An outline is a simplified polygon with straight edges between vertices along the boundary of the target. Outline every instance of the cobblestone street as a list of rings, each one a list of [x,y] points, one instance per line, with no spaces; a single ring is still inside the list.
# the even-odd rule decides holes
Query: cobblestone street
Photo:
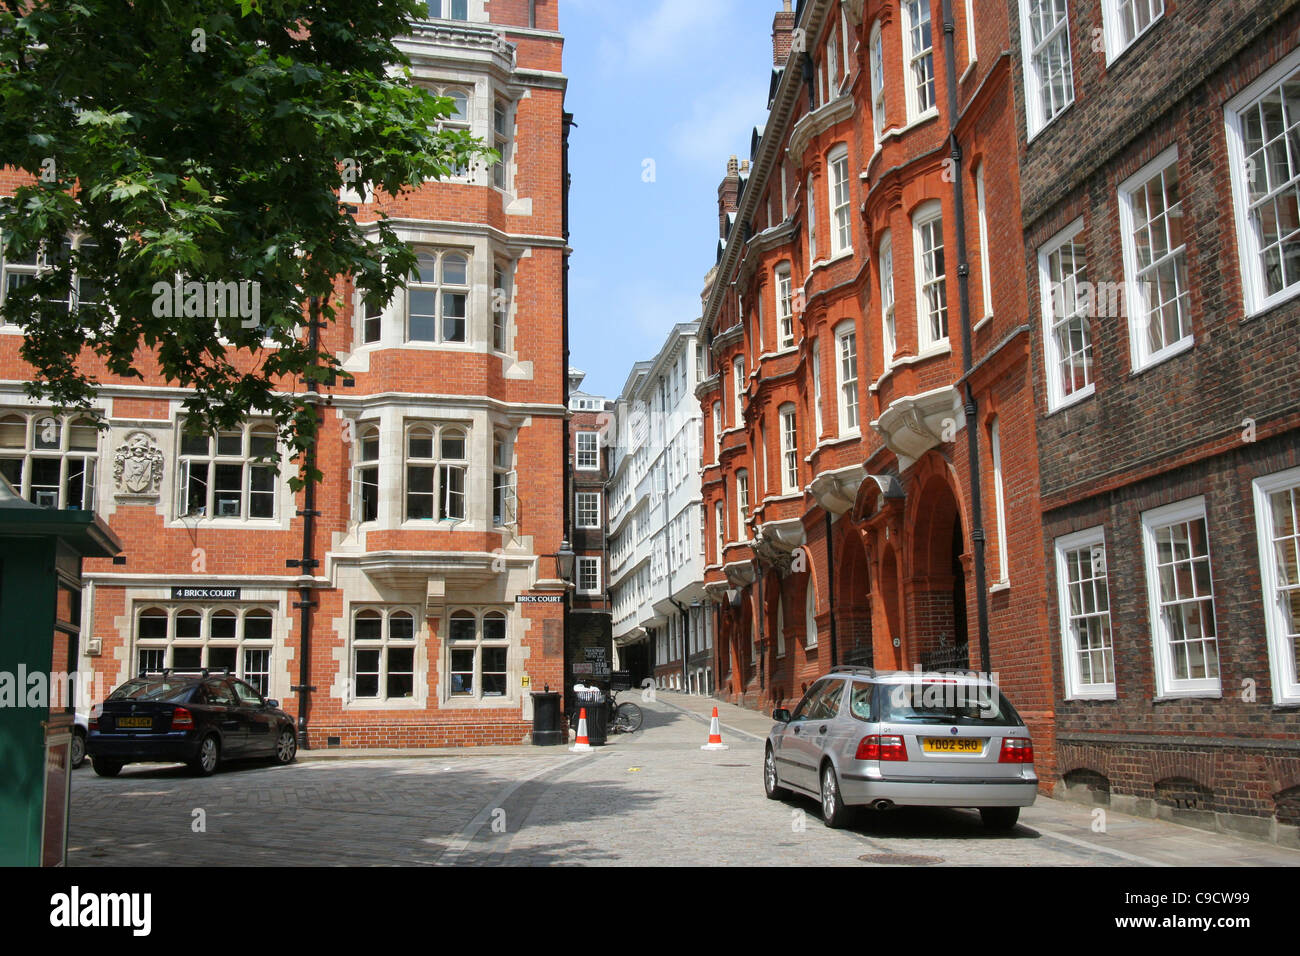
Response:
[[[561,748],[507,748],[403,758],[307,755],[286,769],[250,763],[228,765],[208,779],[193,779],[180,766],[130,765],[118,779],[99,779],[88,766],[74,777],[69,865],[355,865],[426,864],[869,865],[876,862],[976,865],[1152,866],[1175,865],[1300,865],[1300,852],[1110,812],[1105,833],[1093,833],[1091,809],[1041,796],[1009,837],[985,834],[974,812],[954,810],[900,810],[884,815],[864,813],[850,831],[825,829],[813,800],[767,801],[760,777],[764,717],[723,705],[725,752],[701,752],[708,728],[696,713],[712,705],[702,699],[662,693],[658,701],[641,703],[646,716],[643,730],[582,756]]]

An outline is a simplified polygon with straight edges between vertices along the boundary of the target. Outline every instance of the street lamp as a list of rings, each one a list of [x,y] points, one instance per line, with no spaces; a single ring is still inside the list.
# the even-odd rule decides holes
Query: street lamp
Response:
[[[555,554],[558,576],[566,582],[572,582],[575,559],[575,555],[567,538],[562,540],[560,550]]]

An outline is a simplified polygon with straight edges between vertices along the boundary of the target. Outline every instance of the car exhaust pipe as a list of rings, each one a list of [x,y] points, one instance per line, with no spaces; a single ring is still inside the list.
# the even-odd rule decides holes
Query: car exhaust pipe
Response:
[[[883,799],[878,799],[871,804],[872,808],[878,811],[885,811],[894,809],[894,803],[890,800],[881,798]]]

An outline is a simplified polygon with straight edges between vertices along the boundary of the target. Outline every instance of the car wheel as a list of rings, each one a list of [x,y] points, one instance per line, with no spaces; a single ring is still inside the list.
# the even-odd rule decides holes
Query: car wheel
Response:
[[[97,757],[92,760],[93,768],[96,774],[103,777],[116,777],[120,772],[123,766],[122,761],[111,760],[104,757]]]
[[[828,762],[823,765],[821,780],[821,803],[823,820],[829,828],[838,829],[848,825],[852,818],[852,811],[844,804],[833,765]]]
[[[216,770],[220,757],[220,744],[215,734],[209,734],[201,740],[196,756],[189,762],[189,766],[193,773],[199,776],[209,776]]]
[[[780,800],[788,797],[790,792],[785,788],[780,786],[773,749],[769,743],[766,749],[764,765],[764,780],[765,792],[768,799]]]
[[[77,769],[84,763],[86,756],[86,740],[84,732],[76,730],[73,735],[71,743],[71,753],[70,757],[72,769]]]
[[[281,730],[277,740],[274,756],[275,761],[277,765],[287,765],[293,762],[296,756],[297,744],[296,735],[292,729],[286,728]]]
[[[989,830],[997,832],[1004,832],[1009,831],[1015,827],[1018,820],[1020,807],[987,807],[979,809],[984,827]]]

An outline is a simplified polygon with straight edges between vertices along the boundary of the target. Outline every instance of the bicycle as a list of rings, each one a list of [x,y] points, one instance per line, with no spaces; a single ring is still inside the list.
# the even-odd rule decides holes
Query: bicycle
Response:
[[[607,724],[612,731],[618,733],[633,733],[641,728],[643,720],[643,714],[640,708],[632,702],[617,703],[617,696],[621,691],[612,690],[606,702],[608,719]]]

